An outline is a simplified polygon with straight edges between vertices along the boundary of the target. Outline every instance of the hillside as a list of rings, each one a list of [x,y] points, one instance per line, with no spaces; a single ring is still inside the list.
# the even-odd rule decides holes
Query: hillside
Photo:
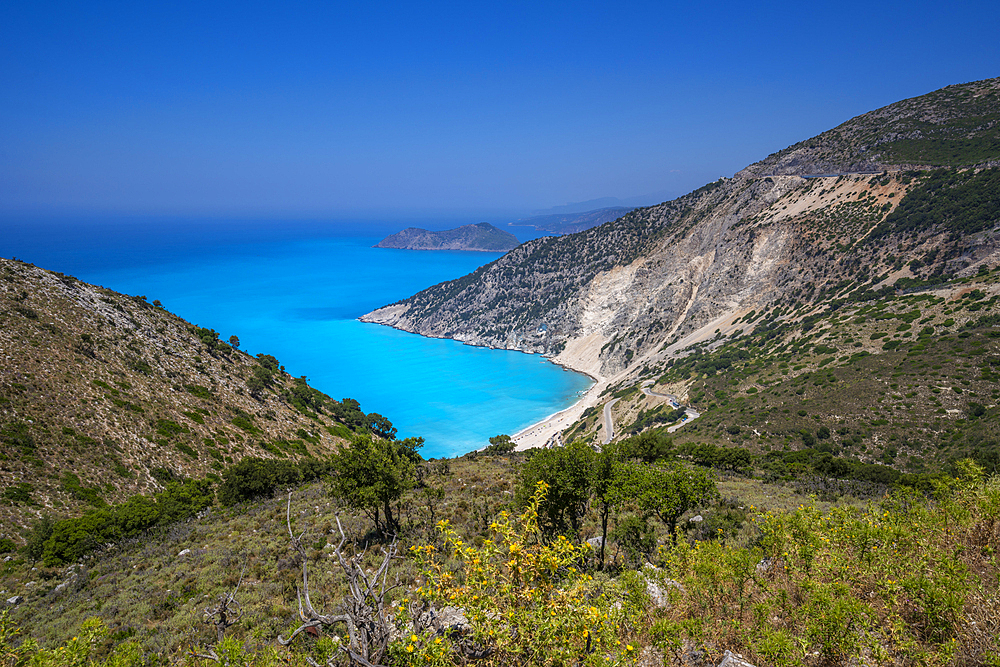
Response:
[[[255,358],[219,339],[217,332],[192,325],[142,297],[130,297],[18,261],[0,259],[0,491],[0,538],[20,539],[20,528],[44,511],[71,516],[91,507],[159,490],[172,475],[205,477],[247,456],[294,458],[328,455],[356,429],[366,428],[366,418],[353,402],[338,403],[284,372],[277,359],[264,354]]]
[[[387,237],[374,246],[378,248],[389,248],[415,250],[449,250],[505,252],[515,247],[520,243],[514,235],[499,229],[488,223],[483,222],[459,227],[454,229],[442,231],[431,231],[419,228],[410,227]]]
[[[530,522],[550,514],[516,500],[534,460],[517,453],[421,463],[420,483],[400,499],[405,517],[399,555],[390,562],[388,591],[375,605],[394,628],[382,665],[469,664],[470,646],[490,649],[478,665],[563,665],[567,654],[585,664],[731,666],[724,656],[736,650],[758,666],[854,664],[986,664],[998,648],[996,608],[999,478],[985,479],[974,466],[960,464],[957,478],[939,477],[933,502],[906,488],[891,493],[885,484],[853,484],[848,491],[803,480],[800,488],[761,481],[744,465],[740,474],[717,469],[719,496],[685,511],[675,542],[655,517],[630,514],[631,505],[614,506],[607,562],[580,539],[601,537],[601,502],[584,503],[580,533],[568,539]],[[353,664],[344,653],[349,633],[339,610],[351,610],[348,570],[378,572],[388,545],[370,531],[370,520],[331,498],[326,485],[313,483],[277,496],[220,508],[116,544],[67,567],[46,567],[19,556],[0,563],[0,590],[16,600],[0,613],[0,655],[11,664],[76,665],[220,664],[286,665]],[[307,569],[312,605],[326,618],[286,647],[278,641],[302,626],[296,595]],[[554,483],[586,449],[561,458],[562,450],[537,450]],[[227,598],[239,604],[218,633],[218,605]],[[584,501],[598,488],[581,489]],[[668,447],[660,462],[674,459]]]
[[[970,456],[990,472],[1000,472],[1000,331],[1000,269],[949,284],[897,295],[894,289],[877,297],[854,301],[844,293],[815,308],[811,305],[746,313],[704,340],[680,341],[673,356],[636,370],[605,390],[595,406],[617,396],[611,415],[616,432],[626,436],[674,422],[673,407],[660,394],[675,394],[699,416],[673,433],[676,443],[709,443],[718,447],[739,447],[781,463],[794,451],[815,450],[797,460],[802,465],[829,455],[908,472],[945,469],[957,459]],[[581,437],[598,443],[606,430],[597,407],[592,407],[563,435],[566,441]],[[820,477],[854,478],[849,468],[810,471]]]
[[[631,211],[620,219],[567,237],[534,239],[470,275],[431,287],[409,298],[367,314],[362,319],[426,335],[453,338],[467,343],[546,354],[557,362],[598,378],[596,392],[685,351],[689,344],[706,339],[748,313],[782,308],[781,321],[795,321],[808,311],[788,309],[827,302],[836,294],[873,294],[891,286],[899,290],[971,276],[1000,264],[1000,166],[993,146],[1000,95],[1000,78],[948,88],[862,115],[829,132],[775,154],[727,179],[721,179],[675,200]]]

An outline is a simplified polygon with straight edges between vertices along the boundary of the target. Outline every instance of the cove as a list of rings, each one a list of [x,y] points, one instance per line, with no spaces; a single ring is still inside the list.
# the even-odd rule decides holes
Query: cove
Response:
[[[486,446],[491,435],[513,433],[575,402],[592,381],[535,355],[467,346],[451,340],[432,339],[358,321],[357,317],[377,307],[402,299],[436,282],[459,277],[500,256],[496,253],[376,249],[369,246],[407,223],[224,222],[191,220],[135,221],[57,221],[4,223],[0,252],[122,292],[160,300],[167,309],[195,324],[217,330],[224,340],[236,334],[246,352],[274,354],[293,376],[306,375],[312,385],[336,399],[355,398],[365,412],[377,412],[391,419],[401,437],[420,436],[427,440],[421,452],[425,458],[459,455]]]

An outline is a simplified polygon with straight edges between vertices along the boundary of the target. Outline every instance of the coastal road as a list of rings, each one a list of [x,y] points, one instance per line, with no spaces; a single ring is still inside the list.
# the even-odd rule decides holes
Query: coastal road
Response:
[[[675,395],[655,392],[648,388],[656,381],[650,380],[646,380],[641,387],[642,392],[646,395],[667,398],[675,408],[681,407],[679,400]],[[693,420],[698,418],[700,414],[692,408],[685,406],[686,411],[685,416],[681,422],[667,428],[667,433],[672,433]]]
[[[656,381],[652,380],[647,380],[641,385],[641,390],[645,395],[650,396],[661,397],[669,399],[676,407],[679,407],[679,399],[674,395],[655,392],[648,388]]]
[[[605,405],[603,413],[605,429],[605,436],[603,444],[607,444],[611,442],[614,437],[614,426],[611,411],[613,405],[621,399],[619,398],[614,398]]]

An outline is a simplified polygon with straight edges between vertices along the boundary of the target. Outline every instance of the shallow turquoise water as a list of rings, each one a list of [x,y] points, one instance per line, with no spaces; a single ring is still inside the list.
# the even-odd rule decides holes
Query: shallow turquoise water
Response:
[[[355,397],[366,412],[378,412],[390,418],[401,436],[422,436],[427,440],[422,452],[425,458],[458,455],[484,446],[491,435],[514,432],[573,403],[591,382],[585,376],[565,370],[538,356],[466,346],[450,340],[431,339],[355,320],[363,313],[405,297],[429,285],[467,273],[500,255],[492,253],[406,251],[370,248],[386,231],[347,226],[239,227],[194,223],[141,229],[97,225],[89,235],[78,226],[57,233],[43,225],[32,229],[9,226],[0,243],[0,256],[15,256],[129,294],[143,294],[193,323],[217,330],[224,340],[236,333],[247,352],[274,354],[292,375],[306,375],[312,385],[336,398]]]

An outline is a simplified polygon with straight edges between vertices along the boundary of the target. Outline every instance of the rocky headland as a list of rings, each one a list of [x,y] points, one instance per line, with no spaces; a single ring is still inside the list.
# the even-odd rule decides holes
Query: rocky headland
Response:
[[[519,242],[515,236],[488,223],[483,222],[475,224],[465,225],[451,230],[435,231],[412,227],[405,229],[382,240],[373,247],[414,250],[450,250],[496,252],[506,252],[518,246]]]

